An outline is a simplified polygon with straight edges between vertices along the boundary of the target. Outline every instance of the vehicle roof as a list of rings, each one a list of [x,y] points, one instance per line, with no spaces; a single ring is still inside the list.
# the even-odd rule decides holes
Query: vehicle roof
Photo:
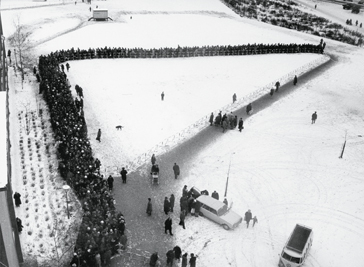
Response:
[[[222,202],[213,198],[210,196],[204,195],[200,195],[196,200],[203,204],[205,204],[212,208],[216,210],[218,210],[224,206],[225,204]]]
[[[298,253],[302,253],[304,249],[308,239],[312,233],[312,229],[298,224],[297,223],[294,229],[286,246],[287,248],[288,249]]]

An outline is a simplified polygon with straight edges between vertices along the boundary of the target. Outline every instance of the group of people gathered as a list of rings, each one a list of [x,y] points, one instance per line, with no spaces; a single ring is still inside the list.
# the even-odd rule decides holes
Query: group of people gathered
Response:
[[[84,49],[76,49],[72,48],[67,50],[61,50],[53,52],[49,55],[56,58],[60,63],[72,60],[97,59],[100,58],[157,58],[180,57],[214,56],[245,55],[263,54],[284,53],[323,53],[324,49],[321,45],[307,44],[297,44],[293,43],[289,44],[255,44],[237,45],[227,45],[205,46],[200,47],[198,46],[189,47],[185,46],[183,47],[179,46],[175,48],[167,47],[156,49],[132,48],[112,47],[108,47],[93,49],[94,48]]]
[[[101,162],[93,157],[92,150],[87,134],[87,128],[81,105],[77,105],[67,83],[67,75],[64,68],[60,68],[60,62],[58,58],[51,54],[47,56],[40,56],[39,63],[40,91],[49,109],[50,120],[56,143],[60,174],[74,190],[81,202],[84,213],[77,240],[71,266],[97,266],[98,262],[108,263],[112,255],[117,253],[121,243],[125,243],[125,219],[122,213],[116,211],[115,202],[111,193],[107,180],[100,176],[99,170]],[[78,95],[81,100],[83,96]]]

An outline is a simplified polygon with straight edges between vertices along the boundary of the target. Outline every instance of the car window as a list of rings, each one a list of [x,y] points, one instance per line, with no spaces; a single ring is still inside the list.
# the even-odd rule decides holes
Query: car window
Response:
[[[217,215],[217,211],[210,207],[205,204],[203,204],[202,208],[203,208],[212,213]]]

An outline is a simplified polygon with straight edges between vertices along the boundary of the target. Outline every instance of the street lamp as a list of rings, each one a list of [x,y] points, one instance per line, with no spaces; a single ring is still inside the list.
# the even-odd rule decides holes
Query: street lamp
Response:
[[[68,197],[67,193],[68,195],[68,189],[69,191],[70,187],[69,185],[63,185],[63,187],[62,187],[65,191],[66,195],[66,199],[67,215],[69,220],[70,216],[68,204]]]

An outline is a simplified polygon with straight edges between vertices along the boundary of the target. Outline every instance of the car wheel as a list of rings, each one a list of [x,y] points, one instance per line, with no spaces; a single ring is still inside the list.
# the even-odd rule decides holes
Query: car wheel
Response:
[[[222,225],[225,230],[229,230],[230,228],[228,225],[224,224]]]

